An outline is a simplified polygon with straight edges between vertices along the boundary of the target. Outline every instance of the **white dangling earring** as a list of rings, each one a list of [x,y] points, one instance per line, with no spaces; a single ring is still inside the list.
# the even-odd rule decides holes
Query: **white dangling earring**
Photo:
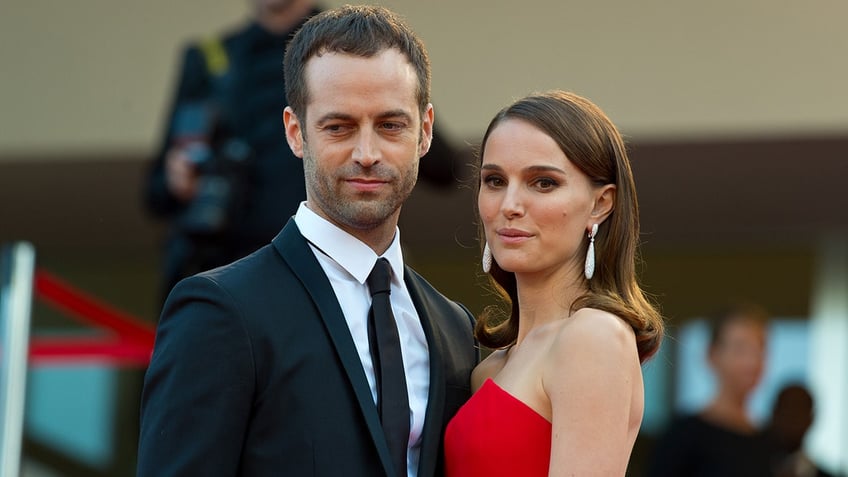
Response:
[[[598,224],[593,224],[591,231],[588,235],[590,242],[587,252],[584,269],[584,274],[587,280],[592,279],[595,269],[595,260],[594,241],[598,228]]]
[[[485,273],[489,273],[491,269],[493,259],[491,251],[489,246],[486,241],[483,251],[482,258],[482,268]]]

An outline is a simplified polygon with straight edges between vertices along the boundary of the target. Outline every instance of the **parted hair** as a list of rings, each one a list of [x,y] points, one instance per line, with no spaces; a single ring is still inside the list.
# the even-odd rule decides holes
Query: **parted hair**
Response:
[[[299,30],[288,44],[284,59],[285,92],[288,103],[298,117],[305,118],[306,107],[313,92],[308,91],[305,79],[305,66],[312,57],[330,53],[341,53],[368,58],[372,57],[387,49],[395,48],[406,57],[417,73],[418,83],[416,94],[420,112],[423,114],[430,101],[430,60],[424,44],[400,16],[382,6],[356,5],[346,5],[324,11],[310,18]]]
[[[587,307],[603,310],[617,315],[629,324],[635,332],[640,361],[644,362],[658,350],[664,333],[664,322],[658,310],[648,299],[637,281],[636,264],[638,258],[639,214],[634,180],[624,142],[617,129],[601,109],[587,99],[570,92],[556,90],[527,96],[502,109],[491,121],[481,143],[479,156],[482,162],[488,137],[499,124],[509,118],[527,122],[551,137],[558,145],[568,159],[596,185],[616,184],[616,192],[612,213],[599,226],[595,241],[595,274],[586,284],[588,291],[571,305],[571,312]],[[499,349],[514,344],[518,336],[519,310],[515,275],[500,268],[493,259],[489,280],[510,308],[509,316],[504,320],[496,307],[489,307],[477,321],[475,334],[480,343],[490,348]],[[584,234],[583,254],[588,250],[589,240]]]

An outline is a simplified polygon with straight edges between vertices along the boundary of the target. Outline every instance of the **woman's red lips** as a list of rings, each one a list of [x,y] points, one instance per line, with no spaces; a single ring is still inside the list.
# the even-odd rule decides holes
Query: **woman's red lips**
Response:
[[[518,229],[507,228],[503,228],[497,230],[498,235],[509,237],[529,237],[533,235],[528,232]]]
[[[507,228],[503,228],[496,231],[496,232],[501,242],[508,244],[520,243],[533,236],[531,233],[519,229]]]

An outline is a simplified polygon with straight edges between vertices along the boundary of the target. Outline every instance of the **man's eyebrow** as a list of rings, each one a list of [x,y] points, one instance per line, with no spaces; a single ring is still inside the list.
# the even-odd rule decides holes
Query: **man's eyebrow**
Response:
[[[316,122],[317,126],[327,122],[335,120],[349,120],[353,118],[350,115],[338,112],[330,112],[318,118]]]
[[[384,119],[394,117],[401,117],[408,121],[412,121],[412,117],[407,111],[400,109],[396,110],[390,110],[382,113],[378,115],[378,118]]]
[[[349,121],[353,119],[353,116],[340,112],[330,112],[318,118],[316,122],[319,126],[327,122],[335,120]],[[402,109],[395,110],[388,110],[377,115],[377,119],[402,118],[407,121],[412,121],[412,116],[406,111]]]

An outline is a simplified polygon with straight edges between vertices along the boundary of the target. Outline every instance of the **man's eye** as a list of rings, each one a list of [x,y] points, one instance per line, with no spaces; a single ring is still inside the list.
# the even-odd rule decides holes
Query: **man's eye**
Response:
[[[344,135],[349,133],[351,129],[350,125],[339,123],[335,123],[333,124],[327,124],[321,127],[321,131],[325,133],[333,136]]]
[[[403,128],[403,124],[394,122],[388,122],[382,124],[383,129],[390,131],[395,131],[400,130]]]

